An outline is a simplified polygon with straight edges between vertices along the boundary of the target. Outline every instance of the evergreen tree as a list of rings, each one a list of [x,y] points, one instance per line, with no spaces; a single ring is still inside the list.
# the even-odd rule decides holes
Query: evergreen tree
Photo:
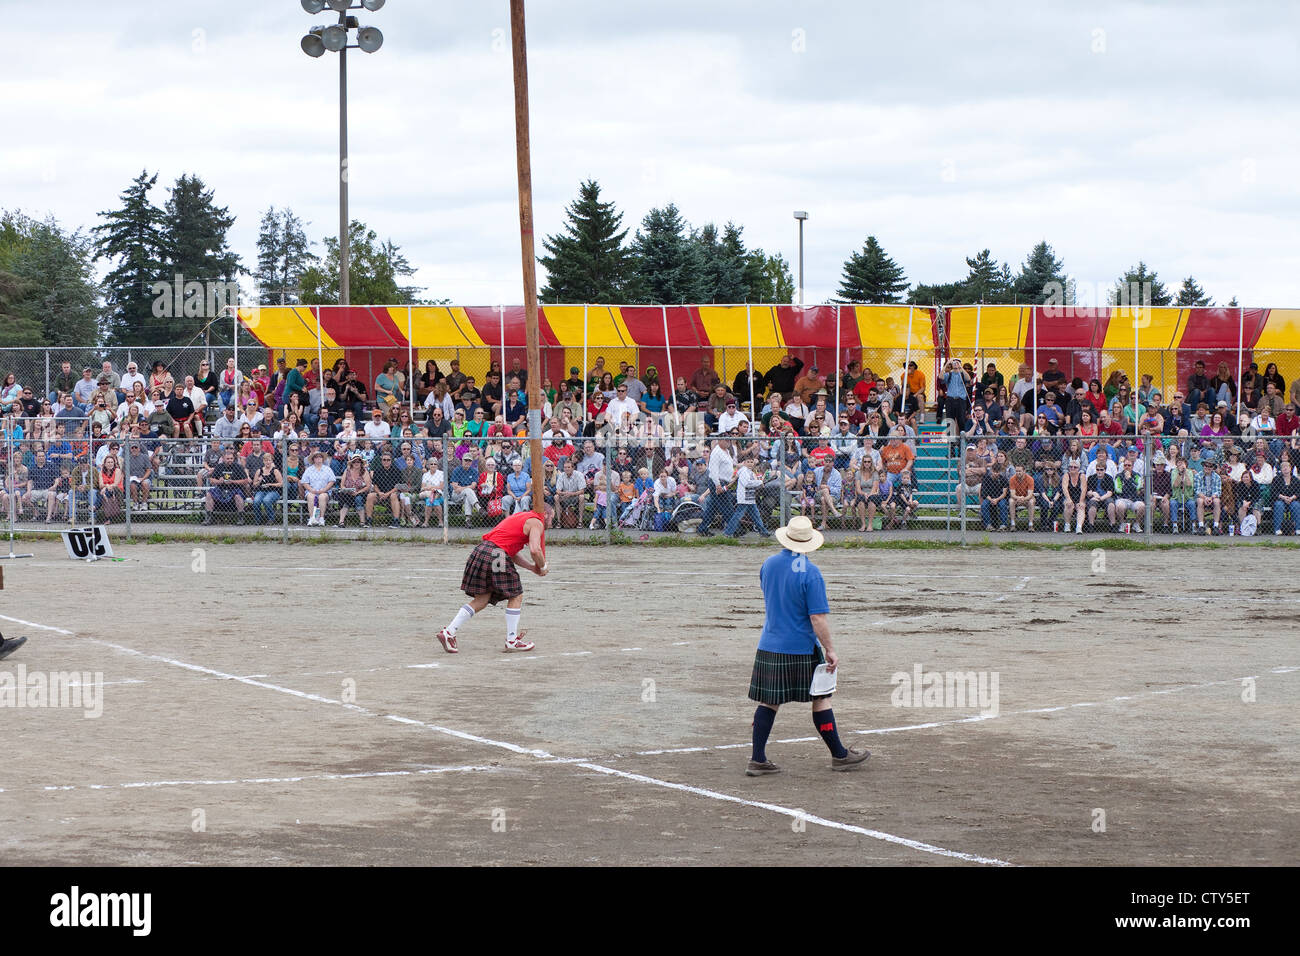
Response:
[[[687,224],[674,204],[661,208],[651,209],[644,218],[630,249],[634,278],[632,285],[634,301],[650,304],[678,304],[708,301],[704,296],[704,265],[698,244],[691,239]]]
[[[1045,241],[1040,241],[1031,251],[1016,278],[1012,289],[1014,301],[1024,304],[1043,304],[1050,300],[1062,303],[1067,300],[1066,292],[1068,280],[1063,270],[1063,261],[1055,256],[1053,248]]]
[[[38,322],[46,343],[56,346],[94,346],[98,339],[98,289],[93,277],[94,253],[90,239],[80,231],[66,232],[51,215],[43,223],[33,220],[19,212],[7,213],[0,217],[0,267],[24,282],[25,293],[11,305],[15,315]]]
[[[747,260],[740,228],[729,222],[725,228],[723,236],[719,239],[715,225],[709,222],[692,236],[699,250],[702,267],[701,301],[731,304],[745,302],[748,291],[746,277]]]
[[[567,207],[568,220],[562,232],[545,238],[542,245],[549,255],[538,258],[547,272],[547,283],[539,295],[545,301],[555,303],[624,303],[631,270],[628,251],[624,246],[627,229],[620,230],[623,215],[617,212],[613,203],[600,203],[600,187],[595,180],[580,183],[579,197]]]
[[[1163,283],[1159,281],[1156,273],[1148,270],[1144,262],[1140,261],[1137,266],[1129,269],[1121,278],[1109,297],[1110,305],[1127,306],[1133,305],[1166,306],[1171,305],[1172,299]]]
[[[157,174],[151,176],[144,170],[121,195],[122,206],[118,209],[99,213],[104,222],[90,231],[95,237],[96,257],[114,261],[116,265],[103,280],[105,307],[101,320],[101,330],[106,344],[113,346],[133,346],[162,344],[150,333],[156,322],[153,312],[155,296],[151,288],[153,283],[163,278],[164,236],[162,211],[149,200],[149,192],[157,182]]]
[[[349,298],[352,305],[397,305],[416,304],[414,287],[401,285],[398,279],[414,275],[414,270],[397,246],[390,240],[380,243],[376,232],[354,219],[349,226]],[[337,304],[339,299],[339,253],[337,237],[326,237],[324,243],[326,252],[323,259],[305,269],[300,277],[301,303],[308,305]]]
[[[307,267],[315,262],[315,258],[310,252],[310,242],[306,236],[303,222],[288,208],[278,211],[272,205],[264,214],[259,226],[257,269],[255,275],[261,305],[290,305],[299,303],[299,285],[302,274]]]
[[[216,207],[212,193],[197,176],[182,174],[171,189],[165,208],[166,229],[163,258],[172,283],[202,283],[202,291],[186,292],[181,315],[174,315],[160,324],[157,341],[182,343],[188,341],[202,329],[202,323],[194,320],[212,320],[224,315],[224,306],[238,304],[237,276],[244,271],[239,258],[227,245],[227,235],[235,220],[226,207]]]
[[[1193,276],[1188,276],[1184,281],[1174,304],[1180,307],[1213,306],[1213,301],[1196,282]]]
[[[1240,306],[1236,296],[1234,295],[1227,304],[1227,307],[1232,308],[1239,308]]]
[[[960,282],[951,283],[918,284],[913,288],[905,300],[907,304],[920,305],[949,304],[970,301],[964,283]]]
[[[861,252],[853,253],[845,263],[841,287],[838,294],[844,301],[856,303],[896,303],[908,286],[904,271],[893,259],[886,255],[874,236],[869,236]]]
[[[967,257],[968,275],[960,285],[959,295],[961,300],[968,303],[1002,303],[1010,301],[1012,293],[1012,281],[1009,266],[1004,262],[1000,268],[997,262],[992,258],[990,250],[986,248],[977,253],[975,257]]]

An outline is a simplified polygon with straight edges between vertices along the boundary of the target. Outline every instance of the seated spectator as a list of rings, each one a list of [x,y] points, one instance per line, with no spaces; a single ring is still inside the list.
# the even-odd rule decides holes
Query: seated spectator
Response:
[[[262,456],[258,467],[250,473],[250,481],[249,492],[251,496],[255,524],[271,524],[275,522],[275,506],[280,501],[283,489],[283,474],[276,465],[274,455],[267,454]]]
[[[237,513],[237,523],[242,525],[244,520],[243,515],[250,479],[242,463],[236,459],[235,449],[227,444],[222,454],[221,461],[214,467],[208,478],[210,487],[205,495],[203,525],[211,525],[213,513],[217,508],[227,510],[232,503]]]
[[[981,519],[986,531],[1008,530],[1008,506],[1009,484],[1005,476],[1002,462],[996,460],[985,474],[980,487],[980,505]]]
[[[1144,478],[1134,470],[1134,455],[1127,455],[1122,463],[1121,468],[1114,481],[1115,495],[1112,524],[1121,523],[1126,534],[1132,530],[1132,523],[1127,520],[1128,512],[1132,512],[1139,527],[1144,523],[1146,508],[1144,496]]]
[[[359,527],[369,527],[372,510],[369,505],[369,498],[373,489],[371,477],[360,454],[354,454],[348,458],[347,465],[339,481],[338,499],[340,508],[338,522],[340,528],[345,526],[348,509],[353,508],[357,513]]]
[[[1220,525],[1222,485],[1222,479],[1217,470],[1214,458],[1205,458],[1201,463],[1204,471],[1194,477],[1194,490],[1196,501],[1197,533],[1213,534],[1215,528]],[[1213,517],[1212,524],[1207,528],[1205,521],[1206,511],[1212,511]]]
[[[1098,530],[1097,520],[1099,512],[1106,517],[1110,529],[1116,528],[1115,502],[1116,492],[1116,472],[1110,470],[1115,467],[1109,460],[1106,450],[1103,448],[1099,450],[1097,458],[1090,467],[1087,479],[1087,523],[1092,530]]]
[[[1275,535],[1282,535],[1284,524],[1288,523],[1294,535],[1300,535],[1300,476],[1296,472],[1289,456],[1283,456],[1280,461],[1280,472],[1273,484],[1273,522]]]
[[[307,525],[324,526],[331,494],[338,482],[335,472],[325,464],[325,455],[319,451],[313,451],[311,458],[311,464],[303,473],[300,482],[305,494],[308,513]]]
[[[476,489],[479,478],[479,474],[473,445],[458,462],[454,462],[450,477],[451,492],[448,498],[448,505],[458,505],[462,507],[466,524],[468,525],[479,504]]]
[[[1036,503],[1035,486],[1031,460],[1027,467],[1013,466],[1014,470],[1008,480],[1008,503],[1009,527],[1013,532],[1018,526],[1017,517],[1019,510],[1023,509],[1026,514],[1026,531],[1033,531],[1037,525],[1036,520]],[[1021,439],[1021,448],[1023,448],[1023,439]]]

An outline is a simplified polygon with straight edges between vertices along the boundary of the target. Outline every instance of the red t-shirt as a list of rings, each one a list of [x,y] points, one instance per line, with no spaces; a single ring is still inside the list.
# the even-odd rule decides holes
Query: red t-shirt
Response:
[[[1276,432],[1278,436],[1289,436],[1300,431],[1300,416],[1293,416],[1289,418],[1284,414],[1276,417]]]
[[[857,399],[860,406],[864,406],[868,399],[871,390],[875,385],[874,381],[864,380],[855,384],[853,390],[854,394]]]
[[[534,510],[511,515],[504,519],[494,528],[482,536],[482,540],[493,543],[510,555],[514,555],[527,546],[529,539],[528,533],[524,531],[524,524],[532,517],[542,522],[542,538],[543,556],[545,552],[545,517]]]

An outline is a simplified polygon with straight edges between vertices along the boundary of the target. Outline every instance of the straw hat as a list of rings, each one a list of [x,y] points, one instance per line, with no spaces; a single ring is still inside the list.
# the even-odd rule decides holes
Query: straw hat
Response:
[[[792,519],[788,526],[777,529],[775,535],[782,545],[786,548],[797,553],[810,553],[820,548],[824,543],[824,535],[814,529],[811,520],[804,516],[799,516]]]

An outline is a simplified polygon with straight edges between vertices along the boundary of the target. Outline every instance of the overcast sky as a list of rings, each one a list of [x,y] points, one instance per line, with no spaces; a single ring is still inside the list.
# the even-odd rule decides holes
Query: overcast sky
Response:
[[[834,295],[845,258],[874,234],[915,283],[963,278],[965,257],[984,247],[1016,269],[1035,241],[1050,241],[1086,295],[1142,258],[1173,288],[1192,273],[1220,305],[1236,294],[1245,305],[1300,307],[1300,5],[1284,0],[1256,3],[962,3],[742,0],[531,0],[527,10],[537,237],[556,232],[581,179],[596,178],[633,231],[650,207],[675,202],[692,223],[736,221],[749,245],[782,252],[797,271],[796,209],[806,209],[806,301]],[[198,174],[238,218],[231,243],[251,267],[259,217],[269,205],[294,208],[315,240],[337,230],[338,56],[309,59],[297,45],[313,22],[296,0],[259,0],[255,4],[81,0],[3,1],[5,53],[0,75],[6,134],[0,153],[0,206],[89,228],[142,168],[160,173],[155,202],[183,171]],[[359,15],[386,35],[378,54],[349,53],[351,213],[403,247],[428,294],[468,305],[522,302],[507,1],[390,0],[380,12]]]

